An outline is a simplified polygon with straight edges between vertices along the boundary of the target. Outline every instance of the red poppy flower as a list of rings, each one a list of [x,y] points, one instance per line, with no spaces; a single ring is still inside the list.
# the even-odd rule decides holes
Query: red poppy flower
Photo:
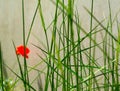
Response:
[[[28,58],[28,55],[30,51],[27,47],[25,47],[22,45],[21,45],[17,47],[16,52],[17,55],[22,55],[24,57]],[[25,51],[24,52],[24,50],[25,50]]]

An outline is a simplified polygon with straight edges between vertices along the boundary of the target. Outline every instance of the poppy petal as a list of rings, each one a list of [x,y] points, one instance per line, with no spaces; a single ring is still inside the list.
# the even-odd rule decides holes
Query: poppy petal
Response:
[[[30,52],[29,48],[25,47],[22,45],[21,45],[17,47],[16,52],[17,55],[22,55],[24,57],[28,58],[28,53]],[[25,50],[25,51],[24,52],[24,50]]]

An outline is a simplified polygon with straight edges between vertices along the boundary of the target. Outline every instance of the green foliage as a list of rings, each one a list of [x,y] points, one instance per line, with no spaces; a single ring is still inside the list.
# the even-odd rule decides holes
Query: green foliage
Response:
[[[41,26],[43,30],[45,38],[42,43],[39,44],[43,44],[43,47],[33,44],[32,45],[40,50],[40,54],[38,53],[37,55],[40,59],[40,63],[32,67],[28,67],[27,62],[25,56],[23,60],[23,66],[18,55],[16,55],[17,60],[19,69],[20,75],[15,72],[11,68],[6,65],[3,64],[1,45],[0,48],[0,66],[1,70],[0,85],[0,91],[13,91],[16,84],[19,80],[22,81],[24,88],[25,91],[37,91],[36,87],[33,86],[33,82],[37,81],[39,91],[108,91],[119,91],[120,89],[120,84],[119,80],[120,76],[119,74],[120,70],[119,71],[120,57],[120,26],[117,14],[113,19],[110,2],[110,0],[108,0],[108,4],[109,14],[108,18],[103,19],[99,21],[99,18],[95,16],[94,11],[94,0],[91,0],[91,8],[84,7],[84,9],[88,14],[90,18],[89,29],[84,28],[81,23],[80,19],[80,15],[78,11],[74,5],[75,1],[73,0],[51,0],[51,1],[55,6],[55,11],[53,11],[54,14],[53,19],[49,25],[50,26],[45,26],[47,25],[44,17],[44,12],[41,4],[41,0],[38,0],[38,1],[32,20],[29,30],[28,34],[26,37],[25,22],[25,17],[24,13],[25,13],[24,9],[25,3],[24,5],[24,0],[22,0],[22,4],[23,38],[23,45],[27,47],[32,30],[32,28],[38,11],[38,13],[41,21]],[[14,80],[6,79],[4,76],[3,65],[7,67],[17,78],[17,80],[13,81]],[[37,71],[38,73],[37,77],[35,79],[29,78],[29,73],[32,71]],[[114,28],[113,30],[114,25],[117,26],[117,34],[118,32],[117,38],[113,33]],[[47,66],[42,69],[38,69],[37,67],[42,65],[43,62],[45,66]],[[38,40],[38,41],[42,41],[42,40],[43,39],[39,39],[39,36],[35,36]],[[13,44],[14,48],[16,51],[16,47],[14,41]],[[41,75],[44,75],[45,79],[41,79]],[[41,52],[45,55],[41,57]],[[43,86],[42,81],[46,82]],[[51,37],[48,36],[48,33],[50,33]],[[101,40],[99,42],[98,38]],[[97,36],[100,36],[101,35],[100,39],[99,37]],[[88,40],[87,42],[86,44],[86,40]],[[117,23],[114,22],[117,21]]]

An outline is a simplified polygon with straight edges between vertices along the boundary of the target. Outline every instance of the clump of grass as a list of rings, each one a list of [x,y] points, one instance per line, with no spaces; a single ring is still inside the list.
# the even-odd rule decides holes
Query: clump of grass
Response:
[[[52,29],[52,37],[51,39],[47,37],[46,36],[46,41],[51,41],[51,44],[46,42],[48,50],[45,50],[40,47],[36,46],[38,48],[46,55],[46,58],[44,58],[39,55],[42,60],[47,64],[47,74],[46,79],[45,91],[47,91],[49,86],[50,86],[52,91],[54,90],[58,90],[60,89],[64,91],[73,91],[71,90],[80,91],[78,90],[85,91],[96,91],[96,90],[100,91],[103,89],[104,91],[112,89],[110,90],[114,91],[115,89],[119,90],[119,86],[117,86],[119,83],[118,70],[119,70],[116,63],[116,67],[115,65],[116,61],[118,63],[116,59],[115,54],[117,52],[115,43],[119,43],[118,39],[112,34],[113,30],[113,23],[114,23],[112,19],[110,1],[108,0],[109,12],[109,18],[107,22],[107,26],[103,25],[103,21],[105,24],[106,20],[99,21],[93,12],[94,12],[94,0],[91,1],[91,10],[90,10],[85,7],[84,7],[86,11],[90,17],[90,31],[88,32],[81,26],[78,12],[76,13],[75,14],[74,5],[74,0],[68,0],[67,5],[67,7],[64,1],[65,0],[57,0],[56,2],[52,1],[56,6],[55,15],[51,25]],[[45,35],[47,36],[46,29],[49,30],[49,28],[46,28],[44,18],[42,13],[42,9],[40,7],[40,15],[42,22],[43,29],[45,30]],[[101,55],[103,55],[100,59],[104,64],[105,65],[101,65],[98,61],[100,60],[98,59],[100,58],[96,59],[96,54],[99,49]],[[98,34],[102,34],[103,38],[102,42],[97,42],[96,38]],[[84,46],[84,42],[85,38],[90,40],[89,45],[87,48]],[[59,20],[61,20],[61,24],[58,23],[59,17],[63,17]],[[96,23],[96,25],[92,25],[95,23],[91,22],[94,20]],[[81,37],[83,32],[85,37]],[[102,82],[97,79],[105,80]],[[84,61],[88,62],[86,65]],[[100,79],[103,77],[105,79]],[[115,87],[115,83],[117,84]]]
[[[101,91],[101,90],[105,91],[109,90],[114,91],[118,91],[120,90],[119,83],[119,69],[120,35],[120,26],[119,22],[117,18],[117,15],[113,18],[111,9],[110,0],[108,0],[109,15],[107,19],[103,19],[101,22],[94,14],[94,0],[91,0],[91,8],[84,7],[85,11],[87,12],[90,17],[90,27],[87,31],[81,24],[81,23],[78,11],[75,7],[74,4],[75,0],[58,0],[54,1],[52,0],[52,2],[55,6],[54,16],[52,21],[49,26],[46,26],[46,22],[43,15],[44,11],[42,9],[41,0],[38,0],[38,3],[33,17],[29,31],[27,36],[25,35],[26,33],[25,25],[24,6],[24,0],[22,0],[22,10],[23,32],[23,45],[26,47],[29,41],[32,29],[35,19],[37,13],[40,13],[39,14],[45,37],[46,38],[44,42],[44,48],[41,47],[37,45],[33,44],[33,46],[37,47],[44,55],[45,56],[41,56],[39,53],[37,54],[40,59],[40,63],[32,67],[28,67],[27,62],[25,56],[24,59],[24,65],[21,65],[20,59],[19,59],[18,55],[16,55],[18,64],[19,66],[20,76],[9,67],[7,66],[11,72],[13,72],[17,78],[16,82],[15,80],[15,84],[20,80],[22,81],[24,88],[25,91],[60,91],[58,90],[65,91]],[[1,80],[1,87],[2,91],[7,91],[5,90],[4,89],[4,84],[3,69],[1,46],[0,49],[0,59],[1,77],[0,82]],[[29,72],[33,70],[39,73],[37,77],[31,82],[30,83]],[[113,34],[113,24],[116,22],[118,33],[117,37],[116,38]],[[44,69],[45,70],[37,69],[38,65],[40,67],[42,62],[44,62],[46,66]],[[36,81],[37,79],[38,88],[39,90],[32,86],[33,82]],[[97,35],[101,35],[101,42],[97,39]],[[88,42],[88,46],[84,45],[84,44],[86,40],[90,40]],[[41,74],[45,74],[45,79],[41,79]],[[51,37],[48,37],[48,34],[50,30],[51,32]],[[13,42],[14,49],[16,49],[15,43]],[[44,83],[46,84],[42,84],[42,81],[46,82]],[[98,56],[97,57],[98,51],[100,56]],[[38,36],[34,37],[38,38]],[[92,22],[94,21],[95,23]]]

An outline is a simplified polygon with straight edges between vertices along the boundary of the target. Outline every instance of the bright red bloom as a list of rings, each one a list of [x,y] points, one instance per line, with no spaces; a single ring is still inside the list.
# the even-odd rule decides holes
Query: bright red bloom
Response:
[[[24,57],[28,58],[28,55],[30,51],[27,47],[25,47],[22,45],[21,45],[17,47],[16,52],[17,55],[22,55]]]

